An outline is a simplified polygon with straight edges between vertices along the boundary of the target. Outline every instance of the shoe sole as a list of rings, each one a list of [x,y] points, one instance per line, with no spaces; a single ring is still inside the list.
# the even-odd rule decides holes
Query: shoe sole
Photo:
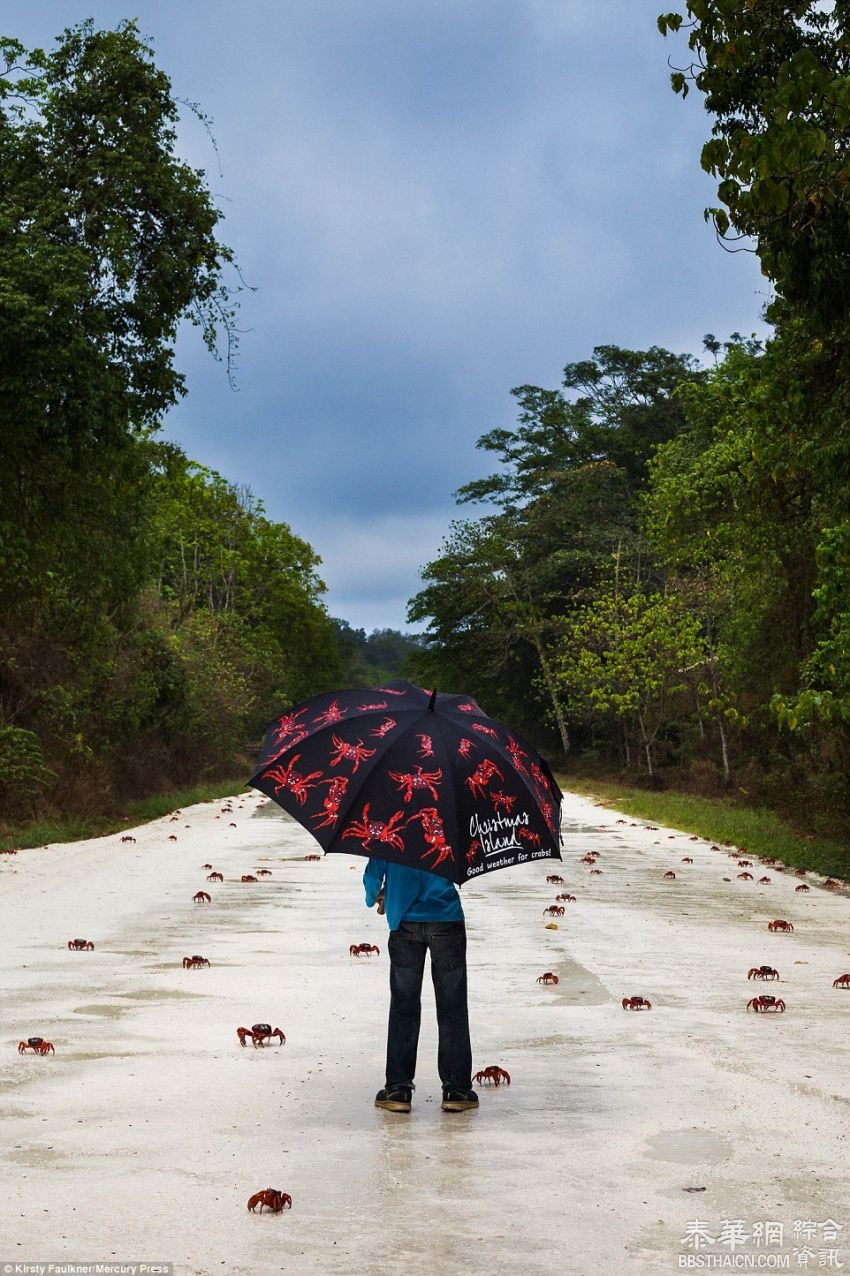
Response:
[[[457,1112],[469,1110],[476,1110],[480,1104],[467,1101],[444,1101],[441,1105],[441,1110],[447,1112]]]
[[[411,1104],[395,1101],[387,1100],[389,1101],[376,1102],[375,1106],[389,1111],[407,1113],[411,1112]]]

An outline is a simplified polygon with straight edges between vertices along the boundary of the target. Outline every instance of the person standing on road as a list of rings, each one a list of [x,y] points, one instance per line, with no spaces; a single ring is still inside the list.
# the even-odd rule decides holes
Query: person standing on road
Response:
[[[393,1112],[411,1112],[421,1013],[421,993],[426,951],[430,951],[439,1037],[438,1070],[443,1091],[442,1111],[456,1112],[478,1108],[478,1096],[472,1088],[472,1062],[467,1003],[466,931],[459,893],[454,884],[438,875],[370,857],[363,877],[367,906],[386,914],[389,926],[390,1000],[385,1087],[376,1094],[375,1105]]]

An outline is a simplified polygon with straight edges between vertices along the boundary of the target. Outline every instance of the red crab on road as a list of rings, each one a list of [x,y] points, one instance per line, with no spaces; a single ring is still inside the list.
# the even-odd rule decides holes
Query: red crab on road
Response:
[[[771,878],[767,876],[763,876],[758,880],[757,884],[771,884]]]
[[[747,1004],[747,1011],[751,1009],[755,1012],[771,1012],[784,1013],[785,1009],[785,1003],[782,999],[778,999],[771,995],[761,995],[753,998]]]
[[[257,883],[257,877],[251,874],[246,874],[241,876],[241,883]]]
[[[361,944],[351,945],[349,951],[351,956],[358,957],[364,955],[371,956],[373,953],[380,956],[380,950],[378,946],[367,943],[359,943]]]
[[[663,880],[676,880],[676,874],[671,870],[664,873]]]
[[[685,857],[680,861],[684,864],[693,864],[694,860],[690,857]]]
[[[622,998],[622,1008],[625,1010],[630,1010],[634,1011],[647,1010],[652,1008],[651,1002],[641,996],[632,996]]]
[[[564,884],[564,880],[562,876],[555,874],[551,874],[546,877],[546,882],[549,884]]]
[[[576,898],[574,895],[567,893],[557,894],[556,899],[557,901],[576,902]]]
[[[536,982],[543,984],[559,984],[559,977],[552,972],[546,972],[540,976],[538,976]]]
[[[217,871],[214,871],[208,874],[206,880],[211,881],[224,882],[223,874]]]
[[[511,1083],[511,1078],[509,1073],[503,1069],[495,1065],[491,1065],[476,1073],[473,1079],[478,1084],[491,1083],[497,1087],[503,1082],[509,1086]]]
[[[768,965],[762,965],[757,968],[751,968],[748,972],[747,978],[761,980],[774,980],[779,979],[779,971]]]
[[[43,1056],[50,1052],[55,1054],[54,1044],[37,1036],[33,1036],[24,1041],[19,1042],[18,1053],[21,1054],[28,1050]]]
[[[415,765],[413,772],[405,773],[388,772],[389,778],[393,780],[403,794],[404,801],[408,802],[412,800],[414,792],[427,790],[434,801],[439,799],[437,788],[442,779],[442,769],[431,772],[425,772],[421,766]]]
[[[776,919],[768,923],[768,927],[769,931],[778,932],[794,932],[794,927],[792,923],[783,919]]]
[[[264,1207],[273,1212],[280,1212],[284,1209],[292,1207],[292,1199],[289,1194],[278,1189],[269,1188],[260,1191],[251,1196],[247,1203],[247,1209],[254,1213],[258,1204],[261,1212]]]
[[[207,892],[200,890],[192,897],[194,902],[200,904],[207,904],[211,903],[211,897]]]
[[[807,893],[810,891],[810,887],[806,884],[802,883],[795,888],[795,893]]]
[[[551,905],[543,910],[543,915],[553,916],[557,916],[559,917],[564,915],[565,911],[564,907],[560,905]]]
[[[266,868],[260,868],[255,870],[258,877],[267,877],[272,875],[272,871]]]
[[[92,941],[84,939],[74,939],[67,942],[67,946],[69,950],[81,951],[84,950],[94,950],[95,945]]]
[[[835,988],[843,988],[847,989],[850,988],[850,972],[843,974],[835,979],[832,986]]]
[[[202,956],[198,955],[184,957],[182,963],[184,969],[207,967],[211,966],[209,960]]]
[[[736,876],[742,880],[753,880],[753,875],[747,871],[743,871]]]
[[[254,1047],[261,1047],[269,1043],[272,1037],[278,1036],[280,1045],[285,1044],[286,1039],[284,1033],[278,1028],[272,1029],[271,1024],[253,1024],[250,1029],[239,1027],[235,1030],[242,1046],[246,1046],[246,1039],[250,1038]]]

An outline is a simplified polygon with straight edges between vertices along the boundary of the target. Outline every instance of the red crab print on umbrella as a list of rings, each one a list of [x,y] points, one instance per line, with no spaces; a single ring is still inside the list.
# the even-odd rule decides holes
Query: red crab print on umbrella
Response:
[[[445,876],[459,885],[486,872],[537,859],[560,859],[560,790],[544,759],[515,731],[487,717],[470,696],[425,691],[406,682],[394,682],[378,689],[331,692],[288,710],[268,725],[256,772],[249,783],[279,804],[311,833],[326,852],[346,852],[384,859]]]

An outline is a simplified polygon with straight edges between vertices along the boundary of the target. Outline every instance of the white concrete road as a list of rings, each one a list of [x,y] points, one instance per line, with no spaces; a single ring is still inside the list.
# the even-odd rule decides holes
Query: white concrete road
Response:
[[[850,966],[850,898],[769,870],[770,885],[738,880],[736,860],[682,834],[649,830],[570,794],[564,806],[564,887],[547,886],[552,861],[497,873],[462,892],[469,932],[470,1004],[476,1069],[495,1063],[511,1073],[512,1085],[482,1090],[477,1113],[441,1114],[432,995],[427,989],[414,1109],[410,1117],[375,1110],[373,1097],[383,1080],[388,968],[385,921],[363,906],[359,858],[343,854],[306,862],[315,845],[298,826],[255,796],[234,800],[233,816],[208,803],[135,830],[135,844],[114,837],[0,857],[3,951],[0,996],[0,1262],[173,1262],[177,1273],[447,1274],[610,1276],[683,1271],[690,1255],[763,1264],[758,1270],[850,1269],[850,994],[831,985]],[[240,1048],[234,1029],[262,1020],[284,1029],[284,1047]],[[248,1195],[270,1185],[292,1194],[292,1211],[254,1216],[245,1210]],[[785,998],[785,1015],[747,1014],[747,1000],[763,991]],[[576,894],[557,930],[546,930],[543,912],[560,890]],[[56,1056],[18,1055],[17,1042],[34,1034],[53,1040]],[[748,983],[747,970],[763,963],[779,968],[779,983]],[[353,959],[348,945],[365,940],[381,946],[380,957]],[[648,997],[652,1011],[623,1012],[626,995]],[[211,968],[184,971],[182,957],[207,955]],[[578,861],[591,848],[601,852],[598,876]],[[794,933],[768,933],[773,917],[792,920]],[[75,936],[94,940],[94,952],[67,951]],[[238,880],[259,866],[273,873],[253,885]],[[698,1252],[684,1240],[698,1221],[704,1242]],[[205,862],[224,872],[224,884],[206,883]],[[535,982],[547,970],[560,976],[556,987]],[[201,887],[212,894],[212,905],[192,904]]]

